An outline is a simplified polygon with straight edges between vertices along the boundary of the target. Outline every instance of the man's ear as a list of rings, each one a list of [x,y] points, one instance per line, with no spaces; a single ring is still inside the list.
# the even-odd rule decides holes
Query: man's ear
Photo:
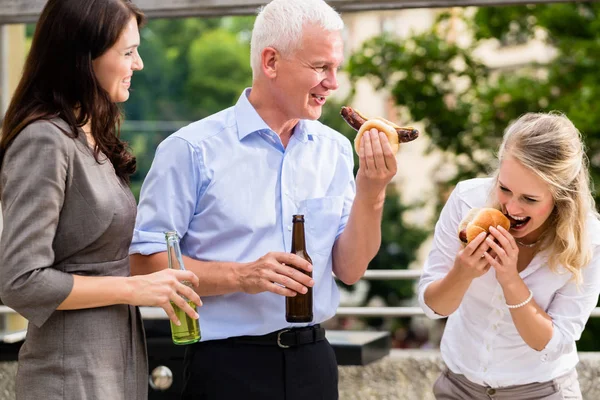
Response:
[[[278,65],[281,60],[280,52],[271,47],[266,47],[261,53],[261,66],[264,73],[266,77],[271,78],[276,78],[279,65]]]

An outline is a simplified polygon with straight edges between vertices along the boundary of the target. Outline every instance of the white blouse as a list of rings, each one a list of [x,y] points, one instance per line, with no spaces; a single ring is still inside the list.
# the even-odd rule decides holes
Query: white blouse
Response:
[[[576,366],[578,359],[575,341],[579,339],[587,321],[598,300],[600,289],[600,221],[590,215],[587,226],[594,250],[592,261],[582,271],[583,282],[579,287],[570,279],[571,275],[563,267],[558,273],[553,273],[547,266],[548,253],[544,251],[537,254],[526,269],[519,274],[532,292],[535,302],[550,315],[553,322],[553,335],[546,348],[539,352],[528,346],[520,336],[513,322],[501,288],[495,277],[495,271],[492,267],[486,274],[473,280],[458,309],[448,317],[441,343],[442,358],[452,372],[465,375],[472,382],[493,387],[499,387],[549,381],[566,373]],[[457,185],[443,209],[436,225],[433,245],[425,264],[418,290],[419,303],[429,318],[436,319],[443,318],[425,304],[424,293],[429,284],[444,277],[452,267],[456,256],[461,247],[458,237],[458,224],[471,208],[487,206],[489,193],[493,190],[493,178],[467,180]]]

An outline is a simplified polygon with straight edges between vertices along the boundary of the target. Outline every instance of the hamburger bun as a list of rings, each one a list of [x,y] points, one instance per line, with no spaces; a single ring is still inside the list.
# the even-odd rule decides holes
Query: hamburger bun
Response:
[[[510,221],[501,211],[491,208],[475,208],[470,210],[460,223],[458,229],[459,238],[465,245],[469,243],[482,232],[489,233],[490,226],[501,226],[508,231],[510,228]]]

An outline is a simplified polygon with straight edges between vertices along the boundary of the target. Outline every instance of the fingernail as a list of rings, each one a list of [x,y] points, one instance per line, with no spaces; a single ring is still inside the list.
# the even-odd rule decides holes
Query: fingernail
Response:
[[[302,288],[302,293],[305,294],[307,293],[308,289],[305,287]]]
[[[175,324],[178,326],[182,325],[181,324],[181,323],[178,319],[178,322],[177,320]]]
[[[309,284],[312,286],[315,284],[314,280],[310,280]]]
[[[199,319],[199,314],[197,313],[195,313],[194,316],[195,319]]]

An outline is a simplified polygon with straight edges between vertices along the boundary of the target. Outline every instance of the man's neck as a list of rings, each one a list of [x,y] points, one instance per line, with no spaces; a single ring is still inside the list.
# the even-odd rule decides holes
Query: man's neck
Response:
[[[251,104],[259,115],[272,130],[277,134],[278,134],[285,148],[293,132],[294,127],[298,124],[299,120],[297,119],[287,119],[285,116],[283,111],[259,85],[253,86],[248,99]]]

